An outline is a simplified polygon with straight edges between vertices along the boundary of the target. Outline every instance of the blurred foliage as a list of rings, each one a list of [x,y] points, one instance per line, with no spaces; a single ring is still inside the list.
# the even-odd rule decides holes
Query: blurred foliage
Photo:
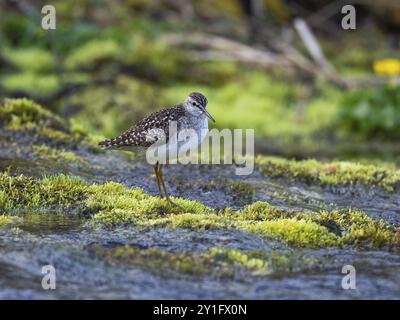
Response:
[[[22,72],[5,75],[2,79],[2,84],[5,90],[9,92],[20,93],[27,94],[36,97],[46,96],[54,93],[59,87],[59,82],[58,78],[54,75],[40,75],[30,72]]]
[[[400,74],[400,61],[395,59],[387,59],[385,60],[381,60],[375,61],[373,66],[375,74],[392,77]]]
[[[50,71],[54,70],[54,60],[52,55],[49,51],[39,48],[34,47],[30,48],[12,48],[6,47],[1,50],[1,54],[5,61],[9,63],[13,66],[21,70],[26,71],[35,72]]]
[[[56,0],[52,2],[57,11],[57,29],[46,32],[40,28],[40,9],[45,0],[31,0],[24,10],[0,3],[0,10],[5,13],[0,20],[0,97],[27,97],[41,102],[43,106],[68,117],[78,131],[83,128],[96,134],[110,136],[124,130],[149,113],[165,106],[181,102],[190,91],[201,91],[208,97],[210,113],[217,119],[217,128],[254,128],[258,139],[266,142],[279,141],[280,149],[276,152],[284,152],[293,147],[314,149],[321,144],[332,144],[340,129],[344,129],[346,141],[356,136],[383,140],[398,137],[396,112],[399,101],[394,88],[380,88],[348,94],[319,80],[301,79],[275,71],[268,72],[233,61],[220,59],[208,60],[201,50],[190,47],[174,47],[165,40],[165,35],[199,31],[212,33],[252,44],[249,32],[250,17],[244,1],[234,0],[211,1],[207,0],[194,0],[190,2],[150,0],[116,0],[111,2],[102,0]],[[340,33],[340,39],[317,35],[328,58],[342,75],[371,76],[373,71],[387,75],[396,69],[393,65],[373,65],[375,60],[398,56],[398,49],[388,44],[387,35],[379,29],[368,29],[366,38],[361,29],[356,32]],[[264,7],[263,26],[279,38],[300,5],[306,9],[323,7],[327,2],[303,1],[296,6],[285,0],[262,0]],[[294,38],[293,43],[297,46],[299,39]]]
[[[394,85],[388,85],[367,90],[359,90],[345,95],[342,102],[342,106],[338,115],[338,125],[346,129],[350,134],[360,136],[366,138],[389,138],[396,139],[400,137],[400,91],[398,86]]]
[[[134,124],[135,120],[143,118],[149,111],[154,110],[160,103],[160,97],[155,87],[145,82],[136,80],[132,78],[124,76],[120,76],[116,78],[115,83],[111,86],[91,86],[72,95],[70,102],[81,110],[72,117],[89,131],[108,136],[114,135]]]
[[[119,52],[118,44],[111,40],[92,40],[75,49],[66,57],[65,62],[65,67],[67,70],[79,68],[90,68],[103,61],[114,58]]]

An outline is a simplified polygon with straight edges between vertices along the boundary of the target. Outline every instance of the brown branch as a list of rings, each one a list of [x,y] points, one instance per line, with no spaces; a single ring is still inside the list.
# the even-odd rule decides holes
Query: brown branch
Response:
[[[196,60],[212,60],[216,61],[227,60],[237,61],[241,63],[255,65],[262,69],[267,70],[275,68],[279,68],[289,72],[299,72],[316,77],[323,77],[328,81],[338,87],[349,89],[355,89],[377,85],[383,85],[389,82],[387,78],[373,76],[373,77],[364,79],[356,78],[342,78],[326,60],[326,62],[330,67],[324,68],[319,64],[307,58],[296,49],[288,44],[283,42],[274,43],[274,47],[279,53],[273,52],[267,49],[256,48],[224,37],[201,33],[196,33],[192,34],[179,35],[173,34],[166,35],[164,39],[168,45],[177,45],[193,47],[190,56]]]

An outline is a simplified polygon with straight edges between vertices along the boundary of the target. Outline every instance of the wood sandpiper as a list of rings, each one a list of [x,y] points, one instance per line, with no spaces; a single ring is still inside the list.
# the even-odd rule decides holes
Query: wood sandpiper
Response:
[[[170,138],[174,133],[170,132],[171,122],[175,122],[177,132],[188,129],[196,131],[196,139],[192,139],[188,142],[192,147],[196,147],[201,144],[208,131],[208,118],[215,122],[215,119],[205,110],[208,102],[206,98],[202,93],[194,92],[188,95],[182,104],[166,108],[151,114],[126,131],[115,137],[99,142],[99,145],[104,149],[115,149],[135,151],[136,150],[146,150],[157,142],[159,146],[159,150],[165,150],[168,154],[168,160],[170,161],[174,154],[177,154],[175,149],[180,147],[182,142],[172,144]],[[163,189],[165,197],[169,204],[174,204],[171,200],[164,182],[162,172],[162,163],[158,161],[154,164],[154,168],[159,195],[163,198],[162,189]]]

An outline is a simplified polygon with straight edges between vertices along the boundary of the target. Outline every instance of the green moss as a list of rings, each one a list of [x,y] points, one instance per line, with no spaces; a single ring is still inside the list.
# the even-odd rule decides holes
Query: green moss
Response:
[[[67,208],[75,206],[79,206],[79,204],[85,197],[87,187],[80,180],[62,175],[51,177],[46,177],[38,180],[33,178],[21,175],[19,176],[12,176],[4,172],[0,174],[0,188],[3,194],[0,210],[11,211],[18,209],[31,208],[33,209],[58,207]]]
[[[102,138],[87,134],[85,130],[79,128],[73,121],[67,122],[34,102],[25,98],[21,99],[4,99],[0,106],[0,123],[6,130],[15,131],[37,137],[47,143],[58,145],[63,145],[71,147],[71,144],[79,144],[84,147],[99,151],[97,144]],[[70,156],[65,153],[60,156]]]
[[[289,243],[310,246],[319,246],[348,245],[367,246],[380,247],[400,244],[397,233],[400,229],[392,227],[385,222],[372,219],[360,211],[348,209],[328,211],[323,211],[313,214],[309,214],[302,212],[287,212],[276,208],[264,202],[257,202],[244,208],[239,212],[235,214],[243,228],[248,231],[264,234],[266,235],[271,234],[276,235],[284,239]],[[254,220],[254,224],[248,224],[250,220]],[[335,233],[330,231],[333,227]]]
[[[400,172],[389,166],[377,166],[357,163],[345,162],[333,162],[325,163],[314,160],[305,160],[299,161],[291,160],[275,157],[268,157],[258,156],[255,161],[260,171],[274,177],[285,177],[309,182],[318,183],[325,185],[334,185],[353,186],[360,184],[369,187],[378,187],[392,192],[399,184],[400,180]]]
[[[4,215],[0,214],[0,227],[8,226],[12,226],[21,223],[22,220],[19,217],[9,216]],[[2,196],[0,190],[0,204],[2,200],[1,198]]]
[[[46,126],[56,128],[60,128],[65,129],[65,126],[61,118],[53,114],[49,111],[41,107],[41,106],[30,100],[25,98],[19,99],[4,99],[3,103],[0,106],[0,123],[6,126],[10,129],[18,129],[22,127]]]
[[[280,219],[273,221],[265,221],[253,223],[241,222],[238,227],[240,229],[268,237],[281,239],[285,241],[290,245],[312,247],[327,247],[334,246],[339,244],[339,239],[335,234],[330,233],[328,229],[311,221],[292,219]]]
[[[232,249],[227,249],[213,248],[204,252],[195,252],[185,253],[168,252],[155,248],[141,249],[130,246],[118,246],[111,249],[107,249],[97,246],[91,246],[90,250],[96,255],[101,257],[111,264],[119,264],[123,263],[144,268],[147,270],[159,272],[169,272],[173,271],[186,274],[216,276],[220,277],[233,276],[236,270],[245,269],[249,271],[254,275],[261,275],[271,272],[266,257],[261,258],[260,254],[256,252],[249,252]]]
[[[182,74],[186,74],[183,71],[185,67],[189,65],[189,60],[187,56],[184,52],[168,46],[165,42],[154,39],[147,38],[142,35],[135,35],[129,40],[127,49],[121,58],[123,64],[140,66],[140,71],[143,76],[154,77],[159,81],[171,81],[171,79],[178,79]]]
[[[119,48],[117,43],[112,40],[92,40],[77,48],[69,54],[65,60],[65,67],[68,69],[74,69],[82,67],[85,68],[90,68],[103,61],[111,59],[118,55]]]
[[[108,136],[116,135],[130,127],[134,123],[138,121],[157,108],[162,104],[159,100],[159,88],[155,87],[144,81],[140,81],[134,78],[121,75],[117,77],[112,85],[96,86],[91,86],[75,93],[71,97],[71,104],[78,106],[80,111],[76,113],[72,119],[92,133]]]
[[[239,74],[237,64],[229,61],[220,61],[216,62],[210,61],[202,61],[198,59],[194,61],[191,53],[171,45],[157,34],[156,36],[150,36],[137,32],[128,38],[125,49],[121,51],[119,59],[123,65],[133,68],[138,75],[143,78],[147,78],[169,86],[174,82],[187,82],[199,84],[214,85],[219,85]]]
[[[18,48],[4,48],[0,53],[4,60],[16,67],[22,71],[28,71],[37,72],[50,71],[54,69],[54,60],[50,52],[40,48],[26,48],[22,49]]]
[[[214,85],[196,85],[196,89],[206,95],[209,102],[209,111],[217,121],[214,125],[220,129],[227,128],[253,128],[258,138],[271,138],[285,144],[285,139],[292,140],[301,136],[312,140],[312,135],[326,128],[332,121],[338,109],[340,92],[331,88],[324,88],[323,94],[308,98],[307,87],[284,79],[267,75],[263,72],[248,70],[244,71],[237,67],[236,72],[237,76],[231,81],[220,82],[217,91]],[[193,90],[193,83],[169,85],[164,94],[167,101],[171,103]],[[297,105],[303,98],[306,105],[300,109]],[[225,107],[229,105],[229,113]]]
[[[239,196],[242,198],[249,199],[253,199],[254,193],[254,189],[251,185],[251,184],[241,181],[236,181],[238,182],[234,182],[229,186],[231,190],[233,190],[237,196]]]
[[[176,198],[172,199],[179,205],[170,207],[165,200],[147,195],[140,189],[127,189],[120,184],[111,182],[100,184],[89,184],[77,179],[61,175],[36,179],[24,176],[11,176],[7,173],[1,173],[0,178],[0,209],[4,212],[11,212],[20,209],[29,208],[33,209],[58,208],[76,211],[84,215],[90,215],[89,225],[109,228],[124,225],[133,225],[145,227],[161,227],[199,229],[234,229],[257,234],[269,238],[281,240],[294,247],[326,247],[348,245],[367,247],[391,247],[400,245],[399,228],[395,228],[382,221],[373,220],[363,213],[355,210],[337,210],[329,212],[323,211],[312,214],[301,212],[289,212],[278,209],[266,203],[258,202],[237,211],[226,210],[217,212],[197,202]]]
[[[47,96],[52,94],[58,90],[60,86],[59,80],[56,75],[41,75],[37,74],[27,71],[22,72],[8,75],[4,75],[1,79],[2,85],[7,92],[13,93],[17,92],[20,93],[22,92],[31,96],[36,97],[40,97]]]
[[[233,249],[228,249],[212,248],[209,253],[214,256],[221,256],[231,262],[235,263],[248,269],[257,271],[257,273],[262,274],[268,273],[269,269],[268,262],[264,259],[257,257],[257,254],[245,252]]]
[[[62,150],[58,150],[53,148],[47,147],[48,146],[41,144],[43,145],[33,145],[31,148],[31,153],[36,156],[40,158],[50,159],[55,160],[61,160],[69,162],[73,162],[83,164],[87,162],[84,158],[77,155],[71,152],[66,151]]]
[[[169,206],[165,200],[155,197],[151,197],[145,194],[139,189],[128,190],[124,188],[119,184],[113,183],[107,183],[103,185],[94,185],[90,187],[91,195],[87,198],[86,203],[88,207],[99,212],[93,216],[92,221],[108,226],[130,224],[147,225],[163,223],[157,219],[161,217],[175,215],[180,217],[186,214],[192,214],[196,215],[212,213],[211,209],[201,204],[194,201],[179,199],[173,199],[178,206],[174,207]]]
[[[371,245],[375,247],[382,247],[389,244],[400,244],[396,235],[400,230],[400,228],[394,228],[382,221],[378,221],[371,218],[359,211],[351,210],[336,210],[331,212],[323,211],[317,215],[308,217],[315,222],[324,225],[328,225],[333,223],[338,226],[342,235],[340,239],[341,244],[364,246],[365,245]]]
[[[205,214],[198,214],[187,213],[171,216],[167,216],[158,218],[151,221],[146,222],[145,225],[148,225],[161,227],[180,228],[192,229],[205,230],[213,229],[230,228],[234,227],[234,221],[223,217],[215,213]]]

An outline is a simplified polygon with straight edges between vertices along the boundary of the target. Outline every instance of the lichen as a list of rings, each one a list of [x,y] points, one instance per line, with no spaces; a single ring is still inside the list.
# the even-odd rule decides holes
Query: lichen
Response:
[[[347,209],[330,211],[322,211],[313,214],[302,212],[283,211],[264,202],[257,202],[238,211],[228,209],[216,211],[197,202],[178,198],[172,198],[178,206],[171,206],[163,199],[147,195],[140,188],[128,189],[118,183],[90,184],[76,178],[63,175],[59,175],[37,179],[25,176],[12,176],[5,172],[0,174],[0,209],[4,212],[13,212],[19,209],[29,208],[33,209],[58,208],[76,212],[89,217],[88,226],[112,228],[123,225],[135,225],[141,227],[160,227],[198,229],[233,229],[252,233],[266,237],[283,241],[292,247],[323,247],[340,246],[375,247],[396,247],[400,245],[399,229],[389,225],[385,222],[372,219],[360,211]]]
[[[323,185],[331,185],[335,186],[340,185],[351,187],[359,184],[368,187],[376,187],[384,189],[388,191],[392,191],[399,186],[400,178],[400,171],[388,166],[383,165],[379,166],[348,162],[332,162],[326,163],[313,160],[305,160],[299,161],[291,160],[275,157],[268,157],[258,156],[255,160],[259,170],[263,173],[273,177],[284,177],[314,183],[319,183]]]

